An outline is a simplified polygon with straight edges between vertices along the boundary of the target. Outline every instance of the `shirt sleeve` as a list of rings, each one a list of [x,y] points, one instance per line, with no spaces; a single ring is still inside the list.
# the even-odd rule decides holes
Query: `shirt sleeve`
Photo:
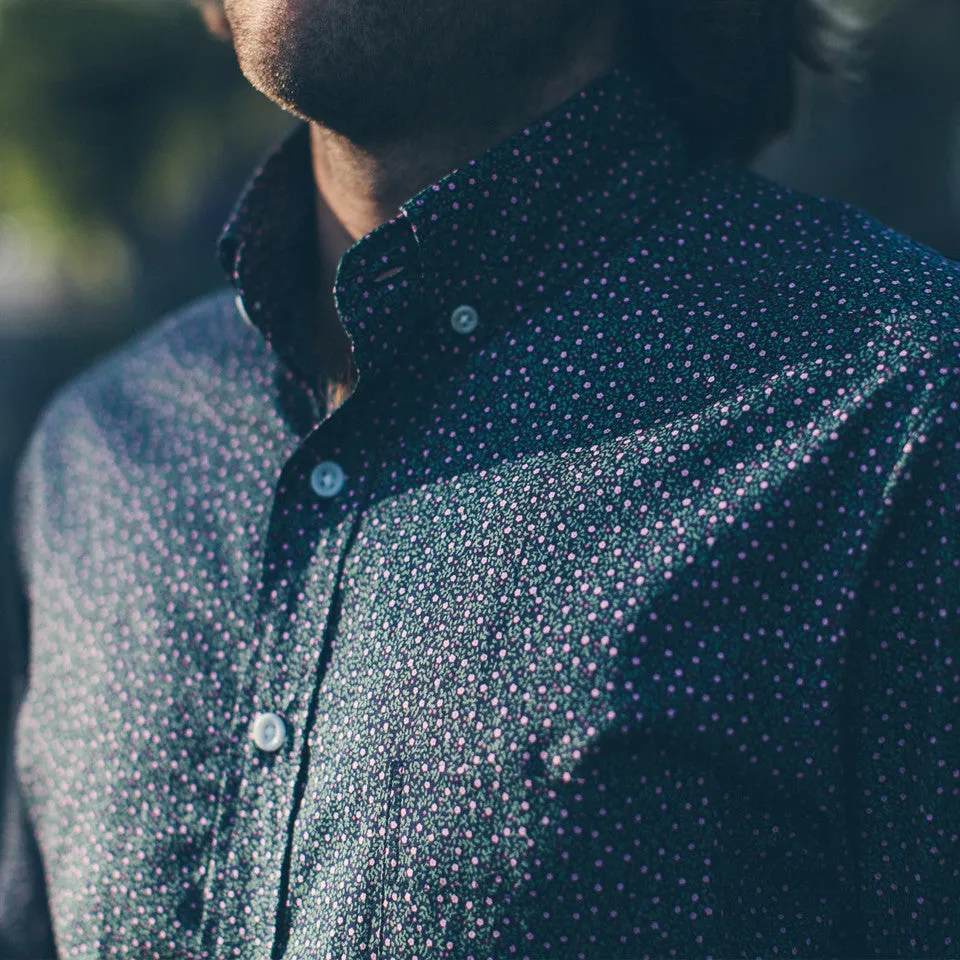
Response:
[[[42,865],[36,840],[28,819],[14,770],[13,749],[16,717],[26,684],[29,615],[11,537],[5,528],[0,537],[0,819],[0,960],[53,960],[56,956]]]
[[[952,398],[938,404],[911,441],[905,445],[899,468],[889,480],[883,508],[856,599],[845,687],[849,832],[859,880],[860,929],[858,938],[864,957],[960,957],[960,616],[960,409]]]

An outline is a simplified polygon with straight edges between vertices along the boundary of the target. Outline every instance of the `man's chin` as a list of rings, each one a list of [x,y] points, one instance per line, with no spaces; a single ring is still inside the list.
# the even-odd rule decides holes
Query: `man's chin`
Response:
[[[294,116],[314,122],[364,148],[377,149],[442,129],[453,137],[461,126],[490,127],[519,104],[509,102],[529,88],[538,68],[548,72],[579,18],[579,8],[591,0],[522,0],[528,11],[518,22],[514,0],[472,0],[464,6],[445,0],[222,0],[243,75],[255,88]],[[523,51],[522,66],[518,65],[517,51]]]

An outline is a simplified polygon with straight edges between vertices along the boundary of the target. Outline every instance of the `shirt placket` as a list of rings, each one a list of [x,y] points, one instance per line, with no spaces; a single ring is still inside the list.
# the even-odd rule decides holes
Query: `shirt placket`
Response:
[[[367,502],[372,494],[373,453],[382,454],[377,413],[378,370],[394,351],[417,310],[418,281],[399,283],[400,275],[420,276],[411,249],[394,238],[385,245],[379,237],[365,257],[362,243],[338,282],[337,301],[342,317],[355,334],[362,378],[352,398],[306,437],[284,468],[278,484],[263,555],[256,648],[250,655],[233,734],[240,758],[237,770],[228,775],[217,833],[219,838],[206,883],[205,946],[222,952],[225,945],[255,943],[271,957],[284,956],[289,935],[287,903],[296,846],[298,817],[305,790],[320,767],[337,759],[324,757],[324,738],[311,736],[321,689],[336,642],[341,580]]]
[[[345,417],[337,416],[320,425],[286,464],[279,482],[264,553],[255,644],[243,682],[232,737],[237,747],[238,766],[227,773],[217,830],[218,843],[206,882],[205,945],[222,952],[225,944],[253,941],[269,955],[283,918],[282,904],[289,858],[289,837],[311,761],[308,745],[313,710],[336,626],[339,579],[368,490],[368,475],[356,452]]]

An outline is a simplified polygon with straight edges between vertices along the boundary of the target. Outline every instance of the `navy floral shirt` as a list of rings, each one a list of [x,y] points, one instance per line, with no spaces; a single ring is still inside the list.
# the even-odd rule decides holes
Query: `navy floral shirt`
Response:
[[[40,952],[47,912],[61,958],[532,959],[960,956],[960,632],[960,268],[847,206],[795,194],[725,160],[702,160],[630,64],[624,64],[524,130],[418,195],[342,258],[335,302],[356,351],[357,391],[328,417],[314,376],[324,347],[311,337],[314,209],[306,128],[298,129],[253,179],[220,243],[233,286],[169,318],[68,386],[47,410],[22,463],[16,539],[27,626],[6,641],[29,658],[7,801],[2,929],[11,955]]]

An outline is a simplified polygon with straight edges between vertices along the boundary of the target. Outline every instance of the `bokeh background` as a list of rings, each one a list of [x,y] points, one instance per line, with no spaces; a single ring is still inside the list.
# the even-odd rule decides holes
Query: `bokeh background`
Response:
[[[56,388],[99,356],[180,305],[223,283],[214,256],[215,238],[249,172],[291,121],[247,86],[228,46],[211,39],[187,0],[0,0],[0,526],[5,525],[15,463],[38,413]],[[861,82],[846,86],[805,75],[797,129],[760,158],[760,171],[800,189],[851,201],[951,257],[960,259],[960,0],[895,0],[895,9],[869,43]]]

